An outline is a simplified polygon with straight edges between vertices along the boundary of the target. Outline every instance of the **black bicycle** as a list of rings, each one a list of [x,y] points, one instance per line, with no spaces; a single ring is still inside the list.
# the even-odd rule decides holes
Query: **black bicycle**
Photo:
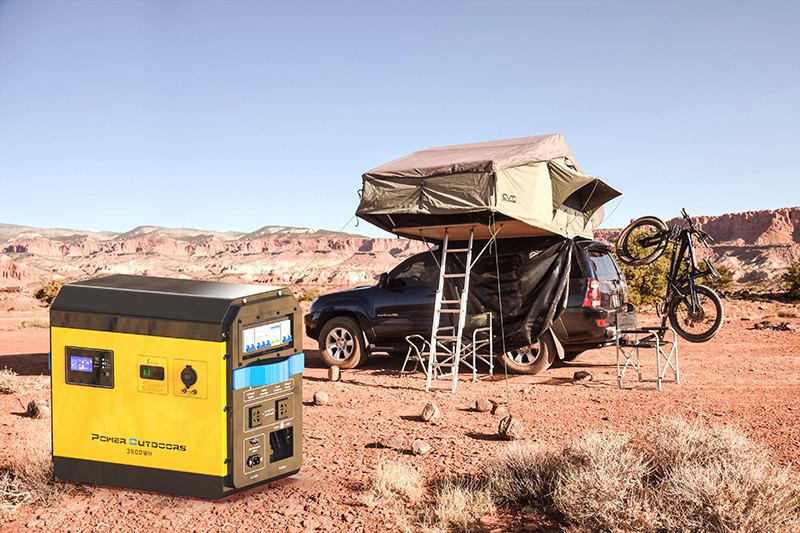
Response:
[[[705,260],[705,270],[700,270],[696,264],[693,238],[700,243],[709,243],[712,239],[707,233],[696,227],[686,211],[682,208],[684,223],[670,228],[658,217],[648,216],[637,219],[621,232],[618,243],[618,256],[623,263],[631,265],[647,265],[652,263],[664,253],[668,245],[672,244],[670,266],[667,275],[667,289],[663,300],[657,307],[664,328],[668,319],[674,330],[682,337],[691,342],[704,342],[710,340],[719,330],[723,322],[724,310],[719,296],[710,288],[694,281],[707,275],[717,279],[720,275],[709,260]]]

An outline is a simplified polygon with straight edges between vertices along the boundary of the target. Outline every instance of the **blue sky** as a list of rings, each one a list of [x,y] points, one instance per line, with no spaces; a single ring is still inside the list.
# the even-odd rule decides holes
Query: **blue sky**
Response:
[[[562,132],[583,169],[626,193],[604,226],[618,227],[643,214],[674,217],[683,206],[692,214],[713,214],[798,205],[800,191],[800,2],[281,2],[0,0],[0,222],[26,225],[121,231],[143,225],[250,231],[269,224],[339,229],[354,213],[361,173],[388,160],[431,146]],[[345,230],[375,236],[384,233],[362,222]]]

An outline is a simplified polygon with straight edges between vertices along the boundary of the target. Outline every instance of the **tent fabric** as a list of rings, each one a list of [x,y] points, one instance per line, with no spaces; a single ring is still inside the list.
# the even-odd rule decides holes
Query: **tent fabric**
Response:
[[[498,223],[498,238],[540,235],[559,235],[567,238],[592,236],[591,215],[609,200],[620,194],[599,179],[582,174],[561,134],[544,136],[442,147],[416,152],[366,172],[363,176],[362,198],[356,213],[359,217],[388,231],[416,239],[442,240],[445,228],[476,227],[478,239],[488,237],[490,232],[485,226],[490,223]]]
[[[436,147],[416,152],[372,169],[364,174],[364,178],[427,177],[441,175],[468,173],[489,173],[508,168],[560,158],[568,158],[580,172],[566,143],[561,134],[549,134],[540,136]]]

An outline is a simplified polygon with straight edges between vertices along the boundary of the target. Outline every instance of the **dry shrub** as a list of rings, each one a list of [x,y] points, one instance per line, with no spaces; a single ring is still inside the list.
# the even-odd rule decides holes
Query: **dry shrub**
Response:
[[[777,316],[781,318],[798,318],[798,314],[796,312],[792,311],[781,310],[777,312]]]
[[[488,480],[491,491],[498,503],[506,505],[513,505],[535,511],[547,510],[552,504],[551,495],[555,477],[560,459],[552,450],[542,446],[519,443],[512,443],[502,449],[488,467]]]
[[[31,438],[19,441],[14,449],[19,451],[19,456],[14,458],[9,466],[0,468],[0,507],[7,511],[22,504],[45,505],[54,499],[59,490],[54,482],[49,437],[49,432],[34,432]],[[36,435],[45,435],[37,438]]]
[[[398,500],[416,501],[424,494],[425,490],[422,476],[412,467],[396,461],[384,461],[378,464],[374,476],[364,490],[363,500],[366,505],[372,506],[384,503],[392,503]]]
[[[21,322],[20,328],[24,329],[27,328],[49,328],[49,322],[44,320],[36,319],[29,320],[25,320]]]
[[[4,367],[0,372],[0,394],[14,394],[20,391],[20,382],[18,378],[18,374],[12,370]]]
[[[454,530],[462,532],[472,531],[475,521],[482,516],[494,512],[494,504],[491,491],[486,485],[470,479],[463,479],[457,480],[447,479],[434,487],[435,500],[432,506],[427,509],[421,521],[421,529],[429,533]]]
[[[658,501],[662,525],[669,530],[698,531],[800,531],[800,488],[792,479],[788,470],[772,467],[765,453],[736,430],[725,426],[708,427],[680,419],[668,419],[653,426],[642,436],[642,446],[653,464],[655,476],[655,489],[660,496]]]
[[[765,454],[737,431],[724,426],[707,427],[680,419],[665,419],[651,426],[632,439],[618,434],[593,433],[576,440],[560,451],[550,451],[537,447],[513,445],[502,451],[488,469],[489,484],[498,503],[538,509],[580,530],[629,531],[714,531],[725,532],[800,531],[800,489],[788,471],[772,467]]]
[[[656,522],[656,515],[650,503],[651,495],[645,482],[650,470],[642,453],[631,446],[628,437],[618,434],[591,433],[573,442],[562,451],[552,490],[552,501],[554,508],[572,524],[589,529],[611,531],[623,528],[628,531],[643,531],[652,530]]]
[[[0,370],[0,394],[27,394],[39,396],[49,388],[49,380],[46,376],[42,376],[34,378],[25,377],[21,377],[14,371],[6,367]]]

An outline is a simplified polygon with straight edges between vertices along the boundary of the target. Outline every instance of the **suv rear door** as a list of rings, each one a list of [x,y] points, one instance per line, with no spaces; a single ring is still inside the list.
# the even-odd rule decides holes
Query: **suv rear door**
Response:
[[[607,248],[600,246],[591,246],[587,248],[587,253],[592,265],[592,269],[599,285],[601,301],[600,307],[609,310],[618,310],[624,307],[626,300],[626,286],[621,272],[615,261]]]

